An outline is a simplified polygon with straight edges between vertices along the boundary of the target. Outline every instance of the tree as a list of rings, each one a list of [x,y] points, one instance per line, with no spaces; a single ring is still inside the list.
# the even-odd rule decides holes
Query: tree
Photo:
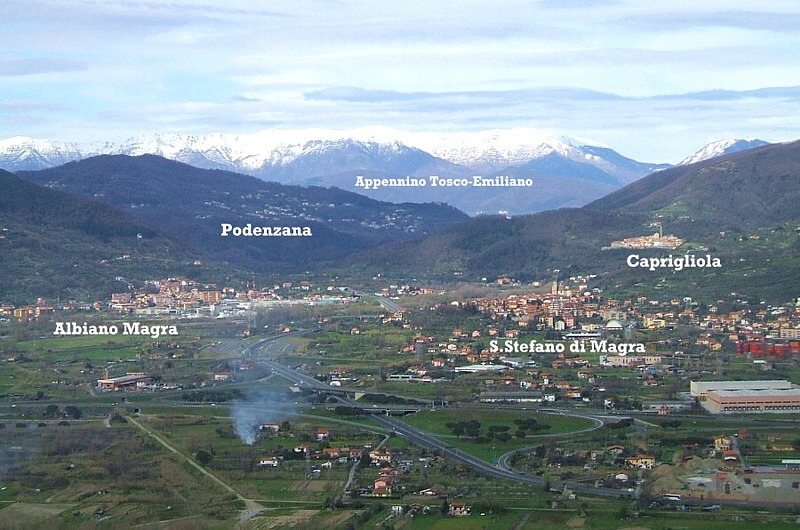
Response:
[[[213,458],[211,454],[204,450],[199,450],[196,454],[196,459],[201,465],[205,466],[209,465]]]
[[[82,416],[82,411],[77,407],[73,405],[69,405],[65,407],[65,412],[71,417],[76,420],[81,418]]]
[[[460,440],[460,436],[464,434],[465,432],[464,424],[458,423],[451,428],[452,433],[457,436],[457,439]]]

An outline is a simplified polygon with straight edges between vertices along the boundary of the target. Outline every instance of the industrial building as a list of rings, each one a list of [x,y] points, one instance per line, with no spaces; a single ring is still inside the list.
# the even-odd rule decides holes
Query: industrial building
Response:
[[[707,393],[706,398],[702,405],[710,412],[714,414],[737,413],[777,413],[800,412],[800,389],[792,388],[788,389],[742,390],[711,390]]]
[[[785,380],[765,380],[757,381],[704,381],[700,382],[692,381],[690,384],[690,396],[704,402],[708,393],[712,391],[753,391],[776,390],[789,390],[795,388],[790,382]]]
[[[113,378],[109,378],[105,376],[97,381],[99,389],[104,391],[127,390],[140,388],[148,383],[152,378],[152,376],[141,373],[130,373],[124,376]]]

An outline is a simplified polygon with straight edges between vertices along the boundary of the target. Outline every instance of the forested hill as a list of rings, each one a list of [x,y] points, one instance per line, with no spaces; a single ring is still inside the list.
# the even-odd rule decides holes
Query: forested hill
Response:
[[[184,246],[145,223],[138,221],[117,208],[92,200],[35,185],[0,169],[0,298],[2,302],[29,301],[39,296],[68,298],[100,295],[125,288],[128,281],[179,273],[201,268],[193,266],[196,256]],[[195,276],[203,277],[203,270],[195,270]]]
[[[694,164],[676,167],[652,174],[588,205],[584,208],[609,212],[643,212],[662,215],[669,219],[681,217],[712,221],[716,226],[742,229],[762,227],[800,219],[800,141],[786,144],[772,144],[715,158]]]
[[[19,173],[23,178],[56,189],[91,198],[119,207],[140,221],[159,228],[209,259],[213,259],[260,272],[295,272],[314,268],[376,246],[430,234],[468,219],[466,214],[444,204],[396,204],[378,201],[336,188],[304,187],[269,183],[253,177],[225,171],[200,169],[152,155],[137,156],[103,155],[41,171]],[[313,235],[309,237],[221,237],[222,223],[234,225],[308,227]]]

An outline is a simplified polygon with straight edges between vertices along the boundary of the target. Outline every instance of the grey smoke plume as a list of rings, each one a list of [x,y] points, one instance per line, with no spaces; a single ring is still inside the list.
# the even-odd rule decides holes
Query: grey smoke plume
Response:
[[[231,410],[234,431],[244,444],[251,445],[257,441],[260,426],[266,423],[279,423],[295,416],[297,412],[297,407],[287,400],[285,395],[271,392],[249,392],[244,399],[234,401]]]

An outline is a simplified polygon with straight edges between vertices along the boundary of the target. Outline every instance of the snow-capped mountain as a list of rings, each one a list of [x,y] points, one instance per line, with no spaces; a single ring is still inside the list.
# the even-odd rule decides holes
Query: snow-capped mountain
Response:
[[[769,142],[751,138],[746,139],[728,139],[711,142],[693,154],[681,161],[678,165],[682,166],[707,160],[716,157],[766,145]]]
[[[86,156],[76,144],[58,144],[44,140],[35,139],[28,137],[17,136],[0,141],[0,167],[9,171],[34,170],[57,166],[71,161],[80,159]]]
[[[0,141],[0,168],[12,171],[43,169],[102,154],[144,155],[153,154],[202,168],[228,170],[256,176],[265,180],[307,185],[334,186],[392,202],[447,202],[469,213],[508,211],[517,214],[569,206],[581,206],[668,165],[643,163],[628,158],[595,141],[555,136],[530,128],[448,133],[410,132],[378,127],[350,130],[303,129],[299,130],[270,129],[250,134],[215,133],[206,135],[154,134],[139,136],[118,143],[64,144],[22,137]],[[527,189],[495,187],[452,189],[439,187],[368,190],[354,187],[357,174],[372,177],[428,177],[461,178],[505,176],[533,179],[534,185]],[[682,163],[763,144],[756,141],[721,142],[708,146]]]
[[[17,137],[0,142],[0,167],[12,170],[45,168],[72,160],[103,154],[123,154],[130,155],[153,154],[203,167],[234,170],[251,174],[269,174],[270,170],[288,167],[304,159],[321,159],[338,156],[343,167],[313,169],[312,177],[369,161],[368,166],[385,164],[384,170],[392,172],[408,172],[408,158],[426,155],[480,173],[490,173],[521,165],[550,156],[557,156],[612,172],[621,166],[636,166],[635,174],[645,172],[655,166],[635,162],[596,142],[551,136],[534,129],[520,128],[447,134],[437,133],[416,133],[376,127],[344,131],[318,129],[288,130],[272,129],[245,135],[237,135],[217,133],[205,135],[154,134],[132,138],[122,142],[84,145],[67,144]]]

